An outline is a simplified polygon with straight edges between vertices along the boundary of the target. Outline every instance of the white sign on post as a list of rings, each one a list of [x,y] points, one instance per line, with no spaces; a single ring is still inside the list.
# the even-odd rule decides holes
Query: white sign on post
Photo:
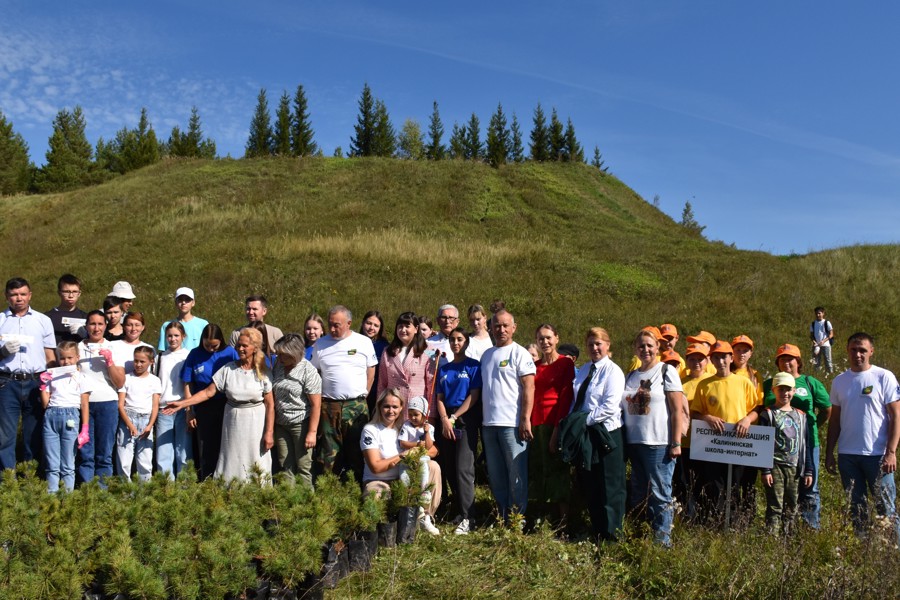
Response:
[[[773,427],[750,426],[747,437],[737,437],[735,424],[724,424],[724,432],[720,434],[703,420],[692,420],[690,455],[691,461],[696,460],[764,468],[771,468],[773,463],[775,431]]]

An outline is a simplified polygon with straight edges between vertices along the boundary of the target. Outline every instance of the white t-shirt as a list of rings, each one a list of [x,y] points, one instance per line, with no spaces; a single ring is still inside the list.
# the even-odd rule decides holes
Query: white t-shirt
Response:
[[[424,441],[425,437],[425,428],[429,429],[432,441],[435,439],[435,430],[434,426],[427,422],[424,427],[416,427],[407,419],[402,426],[398,437],[399,441],[410,442],[417,442]]]
[[[847,370],[833,379],[830,395],[830,402],[835,406],[840,407],[840,423],[841,429],[838,441],[838,453],[869,456],[881,456],[886,452],[889,423],[886,405],[900,400],[900,391],[896,377],[892,372],[877,366],[871,366],[867,371],[857,372]]]
[[[624,413],[626,443],[653,445],[666,445],[670,443],[670,417],[665,392],[682,392],[682,387],[677,368],[661,362],[645,372],[638,370],[632,371],[626,378],[622,404]],[[638,401],[636,393],[641,386],[642,381],[650,381],[650,401],[646,405]],[[664,383],[662,370],[665,365],[665,380]]]
[[[61,408],[80,408],[81,404],[81,394],[86,393],[91,393],[91,382],[79,372],[74,373],[67,373],[53,378],[48,384],[48,390],[50,393],[50,399],[48,404],[48,408],[56,407]]]
[[[479,361],[484,352],[493,346],[490,336],[486,336],[484,339],[473,337],[469,337],[469,344],[465,351],[466,356]]]
[[[117,340],[109,343],[109,348],[112,354],[113,361],[116,366],[123,367],[126,374],[133,373],[133,361],[135,349],[141,346],[145,346],[152,349],[151,345],[143,342],[133,345],[128,343],[123,340]]]
[[[168,402],[184,399],[184,383],[181,377],[181,373],[183,365],[190,351],[184,347],[176,351],[165,350],[158,358],[159,371],[157,374],[162,383],[162,391],[160,401],[160,406],[165,406]]]
[[[367,396],[367,369],[376,366],[378,362],[371,339],[356,332],[351,332],[349,336],[336,341],[330,334],[316,341],[310,363],[322,374],[322,397],[334,400],[346,400]]]
[[[490,348],[482,355],[481,362],[483,417],[483,426],[496,426],[517,427],[519,423],[521,404],[520,398],[522,390],[521,377],[536,374],[536,367],[532,358],[526,349],[517,343],[513,342],[505,346],[495,346]]]
[[[828,335],[832,330],[832,325],[826,318],[820,321],[818,320],[813,321],[811,325],[811,332],[816,342],[820,343],[824,341],[826,345],[831,345],[831,341],[828,339]]]
[[[398,434],[396,429],[387,427],[380,423],[369,423],[363,428],[360,440],[360,448],[363,452],[373,449],[379,450],[383,459],[388,459],[399,455]],[[396,465],[381,473],[376,474],[372,473],[367,463],[364,460],[363,482],[375,480],[390,481],[398,479],[400,475],[399,465]]]
[[[153,394],[161,394],[162,385],[158,377],[149,373],[144,376],[139,377],[129,373],[125,377],[125,382],[123,387],[119,391],[125,393],[125,408],[140,414],[151,414],[153,407]]]
[[[105,360],[98,352],[102,349],[110,349],[112,343],[104,339],[98,343],[90,343],[84,340],[78,344],[80,357],[79,364],[80,371],[91,383],[92,392],[90,398],[90,403],[113,401],[118,401],[118,393],[109,376]]]
[[[453,354],[450,347],[449,338],[441,332],[437,332],[426,340],[429,356],[434,357],[436,351],[438,350],[442,352],[439,367],[453,360],[454,355]]]
[[[236,408],[257,406],[263,402],[264,395],[272,390],[272,385],[268,376],[264,375],[262,379],[258,378],[255,369],[244,370],[238,361],[232,361],[221,368],[213,375],[213,380],[218,390],[225,393],[229,405]]]

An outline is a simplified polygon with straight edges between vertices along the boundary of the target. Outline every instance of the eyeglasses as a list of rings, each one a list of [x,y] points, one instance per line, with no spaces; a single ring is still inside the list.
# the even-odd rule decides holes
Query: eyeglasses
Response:
[[[81,294],[81,290],[61,290],[58,292],[60,295],[71,296],[76,296]]]
[[[457,317],[443,315],[439,317],[439,320],[444,321],[457,321],[460,319]]]

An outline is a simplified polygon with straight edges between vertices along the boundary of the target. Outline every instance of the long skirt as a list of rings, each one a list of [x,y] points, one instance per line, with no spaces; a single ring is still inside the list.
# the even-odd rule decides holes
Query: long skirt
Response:
[[[235,479],[244,480],[251,480],[255,464],[264,475],[271,476],[272,470],[272,461],[271,452],[263,447],[262,441],[265,425],[265,405],[261,404],[244,408],[236,408],[230,405],[226,405],[223,419],[221,448],[214,476],[230,481]]]

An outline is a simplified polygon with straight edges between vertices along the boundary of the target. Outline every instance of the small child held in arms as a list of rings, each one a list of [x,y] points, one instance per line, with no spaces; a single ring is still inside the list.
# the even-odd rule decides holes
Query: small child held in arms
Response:
[[[398,439],[402,455],[417,447],[423,448],[425,452],[420,459],[421,466],[420,483],[423,490],[423,504],[432,505],[432,492],[428,489],[432,464],[428,453],[434,448],[434,426],[427,422],[428,403],[426,398],[417,396],[410,399],[408,405],[408,418],[401,428]],[[433,523],[432,515],[427,513],[424,509],[420,509],[419,526],[434,535],[438,535],[439,531]],[[401,467],[401,478],[406,485],[410,485],[409,477],[406,471],[405,467]]]
[[[812,449],[807,442],[808,436],[806,414],[801,410],[791,407],[795,384],[794,378],[789,373],[781,372],[773,377],[772,388],[776,397],[774,406],[761,410],[758,425],[775,427],[774,463],[772,469],[762,469],[762,476],[766,497],[766,524],[771,533],[777,533],[781,528],[785,534],[790,533],[797,514],[797,504],[799,485],[806,487],[812,486],[813,476]]]
[[[63,341],[56,348],[58,367],[48,370],[41,374],[41,398],[44,409],[43,436],[48,492],[57,493],[61,478],[67,491],[73,491],[75,480],[75,451],[89,441],[89,413],[88,406],[91,389],[89,380],[78,370],[79,351],[77,342]]]
[[[153,428],[157,417],[162,386],[160,378],[150,373],[150,367],[154,362],[155,350],[150,345],[142,345],[134,349],[133,372],[126,374],[124,386],[119,389],[119,410],[120,420],[116,438],[119,476],[131,477],[132,464],[137,457],[137,472],[141,481],[148,481],[152,475],[153,443]]]

